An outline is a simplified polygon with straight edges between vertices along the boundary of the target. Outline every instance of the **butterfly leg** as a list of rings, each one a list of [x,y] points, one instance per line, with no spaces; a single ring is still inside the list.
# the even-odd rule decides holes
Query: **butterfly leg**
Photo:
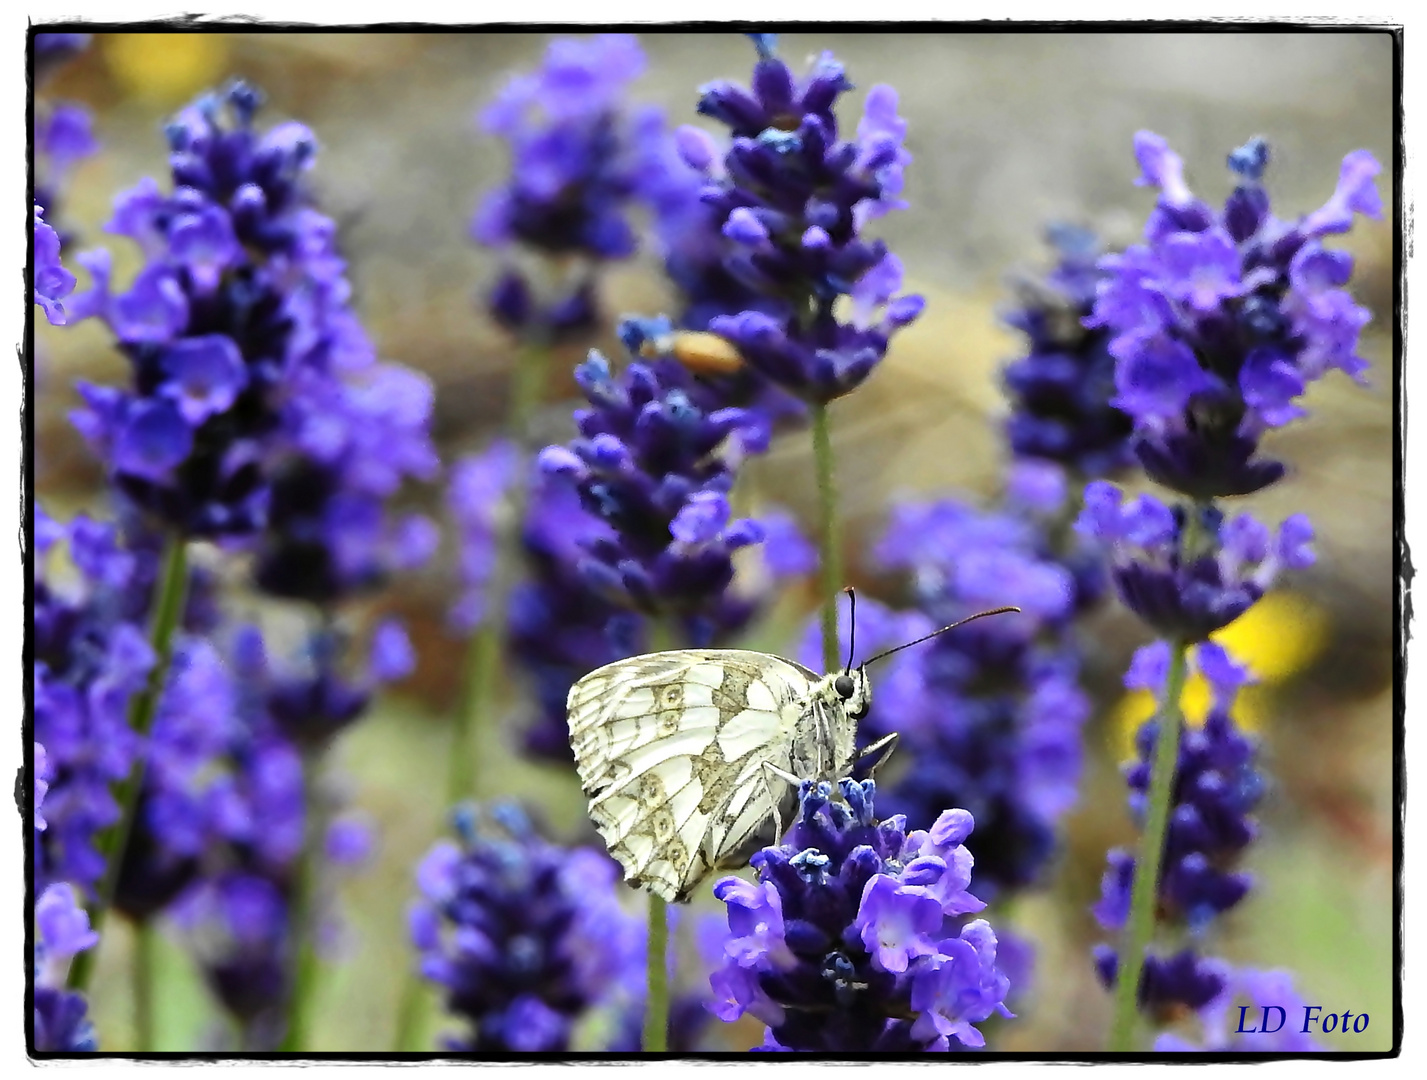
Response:
[[[898,744],[899,733],[893,732],[869,745],[859,756],[858,765],[876,754],[876,760],[866,769],[869,777],[873,775],[877,769],[884,765]]]
[[[775,843],[781,841],[783,834],[783,828],[779,808],[780,800],[775,796],[769,774],[786,782],[796,788],[803,782],[793,774],[768,761],[763,761],[761,765],[763,771],[765,785],[773,811],[773,816],[775,824]]]

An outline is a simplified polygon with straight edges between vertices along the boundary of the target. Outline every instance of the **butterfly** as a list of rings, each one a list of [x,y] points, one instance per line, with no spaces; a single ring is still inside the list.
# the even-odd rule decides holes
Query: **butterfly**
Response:
[[[755,851],[777,841],[784,821],[791,821],[801,781],[837,781],[868,758],[873,772],[893,751],[899,736],[893,732],[859,752],[856,746],[857,724],[871,708],[871,686],[865,670],[870,663],[977,618],[1020,609],[1000,608],[974,615],[851,667],[820,676],[802,665],[777,656],[746,650],[690,649],[645,654],[611,663],[584,676],[572,686],[566,701],[572,749],[591,818],[631,885],[645,888],[667,901],[686,901],[694,888],[714,871],[744,866]]]

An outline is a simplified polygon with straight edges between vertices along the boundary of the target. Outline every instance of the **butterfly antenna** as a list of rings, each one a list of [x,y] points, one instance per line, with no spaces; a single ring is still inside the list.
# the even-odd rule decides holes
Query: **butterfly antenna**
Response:
[[[853,658],[855,654],[855,590],[850,586],[846,586],[843,591],[849,596],[849,650],[845,673],[850,675]]]
[[[863,667],[903,649],[916,645],[975,620],[989,616],[1006,613],[1016,613],[1021,611],[1020,607],[1006,606],[979,612],[921,637],[878,654],[863,663]]]

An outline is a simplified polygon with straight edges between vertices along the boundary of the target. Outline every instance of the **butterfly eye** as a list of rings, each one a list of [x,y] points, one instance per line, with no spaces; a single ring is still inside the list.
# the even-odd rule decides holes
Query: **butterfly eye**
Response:
[[[838,696],[845,701],[851,698],[854,692],[854,680],[849,676],[844,674],[837,677],[834,681],[833,687]]]

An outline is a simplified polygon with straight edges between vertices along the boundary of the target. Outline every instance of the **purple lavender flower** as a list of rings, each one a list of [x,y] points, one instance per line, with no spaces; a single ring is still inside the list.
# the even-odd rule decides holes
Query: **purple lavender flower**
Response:
[[[631,256],[638,245],[627,215],[640,190],[646,143],[657,136],[662,123],[656,110],[642,110],[627,115],[621,103],[628,83],[643,73],[644,56],[631,35],[607,34],[584,40],[562,38],[552,41],[539,71],[512,77],[481,116],[482,129],[508,143],[512,161],[510,180],[487,195],[472,223],[472,235],[481,243],[512,254],[521,247],[545,257],[544,276],[549,277],[557,262],[574,260],[572,270],[546,288],[540,285],[533,270],[510,259],[489,297],[489,307],[497,322],[516,332],[557,339],[590,331],[596,320],[595,277],[600,263]]]
[[[97,1035],[88,1015],[88,1006],[84,996],[58,987],[38,986],[34,987],[34,1050],[41,1052],[64,1053],[88,1053],[99,1049]]]
[[[1214,688],[1214,705],[1202,728],[1183,730],[1174,784],[1172,809],[1159,885],[1160,913],[1197,929],[1242,900],[1251,886],[1250,876],[1229,870],[1239,853],[1254,839],[1257,830],[1248,815],[1263,793],[1263,779],[1254,766],[1256,745],[1236,728],[1230,711],[1237,689],[1250,679],[1245,669],[1236,664],[1220,646],[1205,641],[1195,651],[1195,664]],[[1106,929],[1120,928],[1127,913],[1135,862],[1126,852],[1111,852],[1112,869],[1105,876],[1103,897],[1094,911]],[[1127,768],[1126,778],[1131,790],[1131,805],[1137,816],[1143,815],[1157,725],[1151,720],[1141,728],[1136,740],[1138,760]],[[1162,696],[1168,665],[1168,649],[1161,643],[1141,649],[1126,685],[1151,689]]]
[[[1161,956],[1148,951],[1145,956],[1136,997],[1137,1007],[1163,1024],[1177,1017],[1186,1009],[1202,1009],[1224,991],[1230,968],[1224,961],[1200,957],[1193,948],[1185,948],[1171,955]],[[1097,974],[1105,987],[1114,987],[1118,980],[1119,958],[1115,948],[1103,944],[1093,947],[1092,954]]]
[[[34,1002],[34,1050],[42,1052],[73,1053],[91,1052],[98,1049],[94,1028],[87,1015],[87,1004],[83,996],[64,990],[65,979],[71,959],[78,953],[94,946],[99,936],[90,929],[88,916],[78,902],[74,889],[68,883],[55,883],[45,888],[36,901],[34,914],[36,933]]]
[[[968,843],[977,856],[979,889],[988,897],[1001,889],[1027,886],[1040,877],[1054,848],[1055,822],[1075,803],[1081,760],[1080,729],[1090,710],[1078,679],[1079,658],[1063,632],[1077,595],[1074,577],[1044,553],[1044,539],[1033,523],[1009,513],[983,513],[950,499],[932,503],[899,505],[874,555],[882,566],[909,574],[918,621],[893,630],[858,625],[860,649],[892,647],[996,604],[1017,604],[1024,612],[976,622],[890,660],[890,670],[879,677],[877,698],[859,733],[869,741],[899,731],[910,767],[883,794],[883,803],[916,825],[929,824],[945,805],[964,806],[978,821],[977,837]],[[878,609],[865,601],[858,604],[859,623]]]
[[[703,177],[697,198],[708,210],[663,214],[667,266],[689,302],[684,326],[709,330],[733,342],[748,364],[779,387],[809,402],[826,402],[858,387],[885,354],[891,335],[921,314],[921,297],[900,294],[902,266],[881,241],[868,241],[860,235],[867,222],[901,205],[902,171],[911,158],[902,145],[906,125],[896,114],[896,93],[889,86],[872,87],[855,141],[839,140],[834,103],[851,85],[838,62],[825,52],[800,83],[764,42],[749,90],[724,81],[703,88],[698,111],[729,128],[733,144],[722,153],[702,131],[681,129],[676,144],[687,165]],[[850,317],[834,314],[839,297],[850,297]]]
[[[35,741],[44,744],[49,780],[45,800],[45,830],[37,839],[36,888],[62,880],[87,891],[103,876],[104,863],[95,846],[96,835],[117,820],[118,808],[110,792],[111,785],[127,775],[140,747],[127,722],[128,698],[145,687],[154,658],[142,628],[143,610],[131,606],[142,559],[121,544],[117,530],[81,515],[66,528],[36,508],[37,572],[35,583],[34,722]],[[72,588],[59,585],[45,566],[46,555],[65,540],[79,579]]]
[[[1275,535],[1247,513],[1228,519],[1216,506],[1169,507],[1148,493],[1126,503],[1119,488],[1104,481],[1094,481],[1085,489],[1085,505],[1075,529],[1103,543],[1110,551],[1113,578],[1122,601],[1162,636],[1188,642],[1201,641],[1242,614],[1264,594],[1282,568],[1303,569],[1313,564],[1312,527],[1301,513],[1286,518]]]
[[[197,638],[184,641],[176,652],[159,704],[145,754],[146,764],[137,817],[124,852],[115,887],[113,906],[138,921],[162,911],[198,876],[205,854],[222,833],[216,817],[223,781],[222,758],[235,739],[236,691],[223,659],[210,642]]]
[[[470,1023],[470,1031],[445,1043],[449,1049],[471,1052],[535,1052],[569,1050],[573,1026],[593,1010],[623,1007],[644,976],[640,921],[623,913],[615,897],[618,867],[603,854],[587,849],[561,849],[541,839],[521,812],[505,806],[479,813],[466,806],[455,817],[459,842],[441,841],[428,853],[416,872],[422,898],[411,905],[409,918],[412,941],[421,955],[421,974],[444,989],[447,1009]]]
[[[66,880],[87,891],[99,881],[105,867],[94,845],[96,834],[114,822],[119,809],[108,789],[126,775],[144,747],[127,726],[130,697],[147,684],[154,657],[145,633],[161,558],[161,539],[129,514],[117,524],[97,522],[81,514],[65,526],[35,507],[36,576],[35,581],[35,734],[45,751],[47,827],[37,841],[36,883]],[[191,569],[181,626],[189,633],[204,633],[214,625],[213,577],[202,568]],[[49,565],[49,553],[65,544],[77,576],[66,579]]]
[[[306,530],[331,543],[332,517],[372,515],[369,505],[348,506],[339,495],[354,489],[357,502],[391,494],[397,477],[429,475],[435,463],[425,433],[430,388],[410,373],[376,363],[373,347],[353,315],[333,223],[314,209],[303,179],[315,156],[316,140],[303,125],[289,121],[260,134],[251,125],[261,99],[251,87],[237,83],[184,109],[168,127],[173,193],[165,196],[151,179],[118,196],[109,230],[136,241],[147,261],[126,292],[112,291],[109,253],[101,250],[78,256],[93,276],[95,287],[71,300],[70,317],[100,316],[112,330],[135,375],[130,390],[80,384],[86,407],[75,416],[76,425],[107,463],[120,493],[184,535],[250,539],[268,523],[273,504],[287,536]],[[309,518],[292,510],[293,488],[321,491]],[[294,458],[325,475],[312,482]]]
[[[91,930],[86,912],[79,906],[74,889],[67,883],[57,883],[47,887],[35,903],[35,918],[38,936],[45,952],[45,964],[49,972],[62,971],[74,955],[93,946],[98,940],[98,935]]]
[[[1292,975],[1285,971],[1264,971],[1243,968],[1226,971],[1222,991],[1197,1011],[1203,1030],[1203,1043],[1195,1043],[1171,1033],[1160,1034],[1153,1049],[1162,1052],[1301,1053],[1323,1052],[1327,1048],[1293,1023],[1284,1023],[1275,1031],[1260,1030],[1259,1019],[1265,1006],[1281,1008],[1289,1018],[1303,1015],[1304,999],[1294,988]],[[1242,1016],[1248,1016],[1251,1031],[1240,1031]]]
[[[295,956],[292,910],[309,809],[304,756],[287,732],[294,727],[302,735],[335,723],[328,711],[295,720],[281,709],[291,708],[306,675],[273,667],[261,635],[251,627],[236,627],[221,655],[202,650],[174,679],[155,727],[155,740],[188,750],[156,756],[141,824],[151,836],[148,865],[159,869],[186,849],[202,853],[197,871],[167,908],[192,945],[201,971],[221,1008],[238,1024],[243,1049],[272,1049],[281,1039]],[[149,869],[147,895],[166,879]],[[326,708],[330,703],[313,691],[307,698]],[[185,773],[184,760],[206,765]]]
[[[280,1039],[285,1004],[291,987],[290,887],[266,875],[237,869],[220,872],[186,893],[173,912],[174,919],[191,940],[206,982],[222,1007],[239,1025],[242,1050],[271,1049]]]
[[[43,219],[43,209],[37,202],[33,211],[34,252],[33,303],[40,305],[51,325],[64,325],[67,317],[61,301],[73,291],[75,283],[74,275],[64,268],[61,262],[60,237]]]
[[[698,405],[692,378],[681,366],[667,361],[630,364],[618,379],[603,356],[594,350],[575,375],[592,407],[575,414],[580,436],[568,446],[548,446],[538,457],[542,473],[563,478],[578,490],[583,508],[607,527],[603,535],[587,539],[577,570],[589,589],[619,606],[649,614],[682,616],[698,644],[707,644],[714,628],[747,618],[747,610],[729,613],[725,596],[733,575],[731,552],[762,539],[757,522],[733,519],[728,499],[740,455],[766,446],[763,426],[747,411],[729,408],[706,411]]]
[[[363,671],[350,672],[351,640],[341,628],[326,626],[310,631],[300,651],[285,663],[273,664],[266,658],[254,662],[254,669],[263,671],[264,705],[283,737],[305,751],[325,747],[335,735],[364,713],[379,685],[406,677],[414,668],[415,656],[403,626],[394,620],[375,626]]]
[[[33,816],[34,828],[38,831],[44,831],[47,826],[42,813],[42,806],[53,775],[44,746],[36,741],[33,745]]]
[[[1296,401],[1308,385],[1336,367],[1360,382],[1367,363],[1355,353],[1359,331],[1370,316],[1344,289],[1353,268],[1350,255],[1323,247],[1322,237],[1350,229],[1355,213],[1380,218],[1381,206],[1373,181],[1381,168],[1366,150],[1345,157],[1336,192],[1324,207],[1290,224],[1273,216],[1261,179],[1268,160],[1268,144],[1256,138],[1229,156],[1229,165],[1240,181],[1219,215],[1192,194],[1183,181],[1183,162],[1158,135],[1140,131],[1134,141],[1144,183],[1160,187],[1160,200],[1146,227],[1146,242],[1100,261],[1109,276],[1101,282],[1088,327],[1103,327],[1111,336],[1109,350],[1116,357],[1114,405],[1134,418],[1136,453],[1152,479],[1198,499],[1254,492],[1283,476],[1284,464],[1258,455],[1262,434],[1305,414]]]
[[[1003,1004],[1009,983],[996,967],[996,937],[984,919],[963,923],[961,917],[985,906],[968,891],[973,859],[963,843],[974,827],[971,815],[958,809],[941,813],[930,830],[907,832],[906,818],[873,819],[873,782],[844,780],[839,787],[845,802],[833,802],[831,784],[802,784],[799,816],[781,846],[766,848],[753,857],[758,883],[727,877],[715,885],[715,896],[727,905],[729,934],[724,947],[725,965],[709,979],[717,1001],[710,1009],[727,1022],[749,1013],[770,1027],[764,1050],[803,1050],[827,1052],[941,1050],[981,1047],[984,1041],[975,1025],[997,1013],[1010,1016]]]
[[[1257,746],[1235,726],[1231,711],[1236,694],[1252,677],[1219,645],[1203,641],[1194,651],[1194,663],[1212,687],[1213,706],[1202,728],[1183,727],[1171,795],[1171,811],[1159,876],[1156,909],[1162,921],[1184,925],[1197,935],[1217,916],[1240,903],[1251,889],[1252,876],[1232,868],[1258,833],[1250,814],[1263,794],[1264,782],[1256,767]],[[1198,959],[1190,949],[1169,959],[1147,956],[1139,993],[1142,1007],[1163,1011],[1179,1004],[1200,1009],[1225,988],[1223,965]],[[1102,884],[1102,898],[1092,910],[1101,926],[1110,931],[1121,928],[1128,917],[1136,860],[1128,851],[1113,849]],[[1136,738],[1137,760],[1125,768],[1132,810],[1140,820],[1145,812],[1158,725],[1152,719],[1142,726]],[[1170,648],[1162,642],[1139,649],[1125,680],[1127,687],[1149,689],[1162,698],[1170,663]],[[1115,951],[1106,945],[1096,947],[1097,968],[1107,985],[1113,984],[1118,963]]]
[[[561,477],[537,476],[521,530],[529,577],[512,590],[507,609],[509,646],[530,681],[536,715],[525,727],[524,747],[537,756],[568,763],[573,761],[565,706],[570,688],[580,677],[602,665],[643,650],[643,622],[594,591],[578,570],[588,543],[607,537],[607,526],[581,508],[579,494]]]
[[[293,402],[295,450],[274,464],[264,532],[259,540],[255,576],[259,589],[274,595],[329,606],[382,585],[391,575],[420,567],[435,550],[439,539],[435,525],[422,514],[394,515],[388,505],[406,480],[433,478],[440,465],[429,435],[434,392],[425,377],[397,364],[377,364],[336,383],[316,379],[303,387]]]
[[[1006,365],[1001,375],[1013,408],[1004,428],[1013,455],[1059,462],[1088,479],[1105,476],[1129,463],[1131,419],[1113,405],[1115,360],[1108,350],[1109,334],[1102,328],[1083,325],[1092,312],[1097,286],[1106,273],[1095,266],[1100,244],[1093,234],[1077,228],[1057,227],[1047,232],[1061,259],[1043,279],[1022,279],[1015,281],[1022,305],[1002,316],[1005,322],[1029,338],[1028,354]]]

